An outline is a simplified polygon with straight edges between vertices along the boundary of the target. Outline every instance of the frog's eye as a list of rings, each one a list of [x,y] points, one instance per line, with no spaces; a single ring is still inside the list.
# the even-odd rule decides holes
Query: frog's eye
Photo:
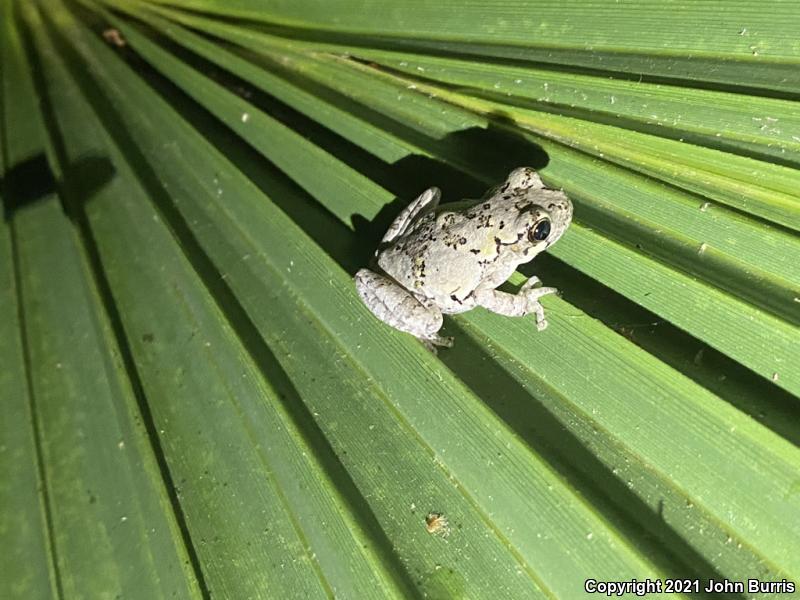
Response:
[[[551,223],[549,219],[545,217],[537,222],[529,231],[529,238],[531,242],[537,242],[544,241],[549,236],[551,229]]]

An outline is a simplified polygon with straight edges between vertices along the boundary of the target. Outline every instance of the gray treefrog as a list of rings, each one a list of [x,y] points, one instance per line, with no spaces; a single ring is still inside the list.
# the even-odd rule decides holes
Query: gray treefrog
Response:
[[[435,345],[451,347],[454,340],[438,335],[445,314],[461,313],[478,306],[503,315],[512,316],[536,315],[537,328],[541,331],[548,325],[539,299],[557,291],[554,287],[534,287],[541,281],[533,276],[514,294],[495,290],[523,263],[527,263],[559,239],[571,221],[573,209],[570,201],[562,191],[545,188],[538,174],[531,168],[521,167],[511,172],[503,184],[489,190],[482,200],[467,200],[438,207],[441,194],[438,188],[429,188],[400,213],[388,230],[375,254],[379,270],[360,269],[355,277],[357,291],[366,306],[381,320],[397,329],[414,335],[433,351]]]

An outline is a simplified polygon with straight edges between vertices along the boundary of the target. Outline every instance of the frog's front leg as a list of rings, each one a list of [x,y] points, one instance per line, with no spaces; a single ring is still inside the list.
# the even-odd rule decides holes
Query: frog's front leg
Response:
[[[548,326],[545,318],[544,309],[539,300],[542,296],[557,292],[557,288],[547,287],[533,287],[541,281],[535,276],[529,279],[520,289],[516,295],[492,289],[476,289],[473,295],[477,303],[490,311],[507,316],[524,316],[531,313],[536,315],[537,328],[540,332]]]
[[[449,347],[453,345],[453,338],[437,335],[443,323],[442,313],[437,307],[424,304],[407,290],[389,278],[366,269],[360,269],[355,277],[357,291],[365,304],[380,320],[401,331],[409,333],[421,340],[429,350],[435,352],[434,345]]]

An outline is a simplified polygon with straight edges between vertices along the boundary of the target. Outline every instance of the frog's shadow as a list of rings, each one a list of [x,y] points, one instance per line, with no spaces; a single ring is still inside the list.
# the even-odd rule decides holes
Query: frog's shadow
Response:
[[[489,186],[503,181],[514,167],[528,166],[538,170],[547,165],[549,158],[542,148],[503,126],[512,124],[511,120],[495,114],[488,128],[473,127],[450,134],[435,142],[436,154],[450,156],[450,163],[421,155],[409,155],[388,166],[380,179],[381,185],[396,195],[395,199],[385,205],[371,220],[356,212],[350,215],[351,224],[355,233],[356,246],[352,248],[354,265],[364,265],[369,263],[384,234],[398,214],[425,189],[435,186],[442,190],[442,204],[473,198],[482,198]],[[480,173],[481,177],[465,174],[466,166],[474,166],[468,173]]]
[[[42,152],[13,164],[0,181],[0,187],[3,191],[3,219],[7,222],[11,222],[15,213],[44,201],[52,195],[58,193],[63,185],[68,185],[75,200],[75,204],[63,204],[63,210],[68,217],[74,220],[83,209],[83,205],[92,198],[114,178],[115,169],[108,157],[91,155],[82,156],[64,166],[62,180],[58,181],[50,166],[48,159]]]

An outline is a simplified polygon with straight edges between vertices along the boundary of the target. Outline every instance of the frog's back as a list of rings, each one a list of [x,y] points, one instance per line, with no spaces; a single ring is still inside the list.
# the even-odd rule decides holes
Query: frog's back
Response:
[[[496,257],[496,242],[490,228],[476,228],[473,220],[478,217],[467,212],[438,211],[426,215],[406,234],[381,252],[378,262],[383,271],[404,287],[418,296],[434,300],[445,312],[458,312],[469,309],[465,300],[480,283],[487,267]]]

